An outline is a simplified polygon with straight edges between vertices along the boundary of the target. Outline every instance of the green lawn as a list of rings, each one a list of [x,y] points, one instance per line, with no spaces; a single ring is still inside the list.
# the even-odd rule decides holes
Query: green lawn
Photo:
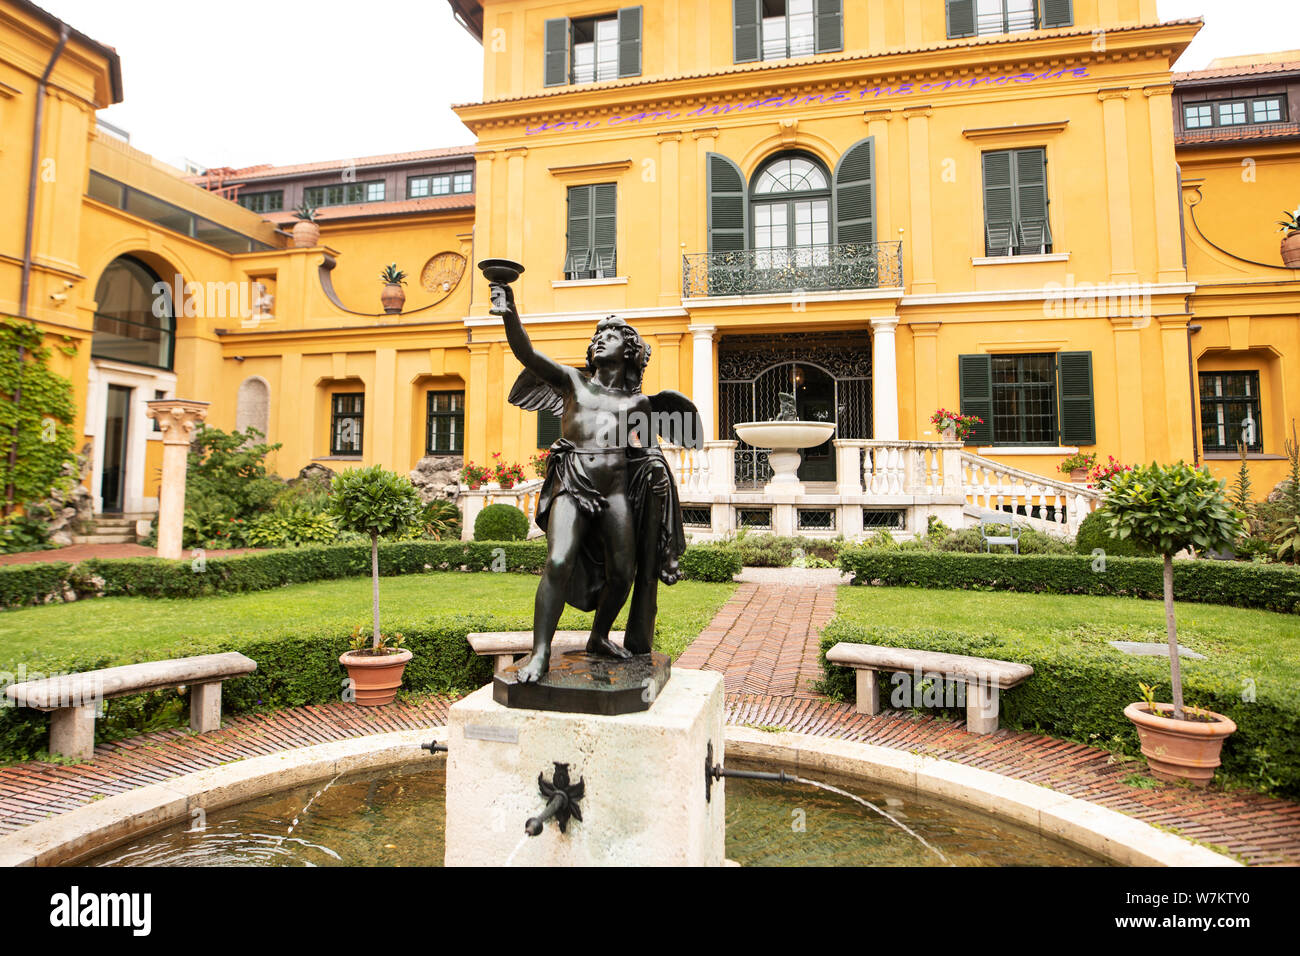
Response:
[[[961,632],[1015,637],[1018,644],[1046,647],[1102,643],[1109,640],[1166,641],[1164,603],[1133,598],[876,587],[842,587],[838,594],[837,613],[858,624],[905,628],[921,626]],[[1214,658],[1227,658],[1248,666],[1251,674],[1275,679],[1283,689],[1300,690],[1300,616],[1258,610],[1187,602],[1175,605],[1180,645]]]
[[[285,586],[276,590],[190,599],[108,598],[0,612],[0,667],[10,669],[21,660],[30,668],[43,659],[57,659],[88,652],[133,658],[158,659],[203,653],[221,639],[331,624],[371,626],[371,580],[365,577]],[[385,578],[380,581],[381,627],[400,630],[404,622],[419,622],[441,614],[492,614],[510,622],[511,629],[530,629],[537,575],[438,572]],[[706,625],[735,589],[735,585],[686,582],[660,588],[656,648],[675,658]],[[589,627],[592,615],[568,609],[561,621],[561,628],[581,629]],[[616,626],[621,628],[626,618],[626,606]]]

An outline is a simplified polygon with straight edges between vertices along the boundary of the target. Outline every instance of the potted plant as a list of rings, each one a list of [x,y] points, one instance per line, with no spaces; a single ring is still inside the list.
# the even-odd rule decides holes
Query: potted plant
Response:
[[[1096,465],[1097,457],[1095,453],[1087,453],[1077,452],[1065,458],[1059,465],[1058,470],[1064,474],[1068,474],[1071,482],[1076,483],[1082,483],[1087,479],[1088,473]]]
[[[467,461],[460,470],[460,479],[471,490],[478,490],[481,486],[491,475],[491,469]]]
[[[1236,724],[1226,716],[1198,709],[1190,715],[1185,711],[1173,598],[1173,555],[1185,549],[1207,550],[1225,547],[1241,534],[1246,518],[1230,504],[1223,485],[1204,468],[1195,469],[1180,461],[1176,464],[1141,466],[1117,474],[1109,480],[1101,510],[1114,537],[1131,539],[1163,556],[1163,592],[1171,674],[1172,706],[1147,700],[1130,704],[1123,712],[1136,726],[1151,773],[1161,780],[1185,780],[1202,787],[1211,781],[1224,740],[1236,730]]]
[[[371,541],[373,635],[370,647],[357,646],[341,655],[340,663],[347,668],[357,703],[367,707],[391,703],[401,685],[403,670],[413,654],[400,647],[400,636],[384,637],[380,632],[378,546],[379,535],[399,534],[421,517],[421,504],[417,491],[408,479],[377,465],[369,468],[348,470],[336,476],[332,481],[331,510],[344,530],[368,534]]]
[[[1119,474],[1131,470],[1131,466],[1124,465],[1112,456],[1108,456],[1108,462],[1104,465],[1099,463],[1094,464],[1087,477],[1089,487],[1098,487],[1104,489],[1112,478]]]
[[[983,419],[972,415],[966,416],[941,408],[934,411],[930,417],[930,422],[939,428],[945,441],[965,441],[973,431],[976,425],[983,424]]]
[[[506,490],[512,489],[515,484],[521,483],[524,479],[523,467],[515,463],[508,464],[500,459],[500,453],[493,453],[494,460],[490,477],[494,482],[498,483],[501,489]]]
[[[406,296],[403,286],[406,280],[406,272],[400,271],[395,263],[387,265],[379,277],[385,288],[381,294],[381,303],[386,314],[397,314],[401,312],[405,302]]]
[[[316,220],[316,209],[305,202],[294,208],[293,213],[297,220],[292,230],[292,236],[295,247],[304,248],[313,248],[319,244],[320,228]]]
[[[1283,235],[1281,243],[1281,253],[1284,264],[1290,268],[1300,268],[1300,206],[1292,212],[1284,212],[1284,220],[1279,221]]]

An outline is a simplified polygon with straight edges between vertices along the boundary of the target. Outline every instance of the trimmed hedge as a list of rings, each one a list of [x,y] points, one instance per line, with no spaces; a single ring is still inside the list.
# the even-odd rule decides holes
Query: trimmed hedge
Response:
[[[1034,675],[1024,683],[1000,695],[1000,715],[1003,727],[1046,733],[1089,744],[1100,744],[1141,758],[1135,727],[1122,715],[1125,706],[1140,699],[1139,681],[1161,686],[1167,698],[1170,676],[1166,658],[1127,656],[1099,640],[1094,644],[1032,645],[1011,635],[961,633],[948,630],[865,625],[838,617],[827,626],[821,638],[821,661],[824,677],[817,689],[839,700],[854,700],[854,672],[849,668],[827,663],[825,653],[838,642],[864,643],[970,655],[1025,663],[1034,667]],[[1293,797],[1300,796],[1300,702],[1293,688],[1260,681],[1255,700],[1242,702],[1242,675],[1253,672],[1245,658],[1217,655],[1205,660],[1182,660],[1182,669],[1186,699],[1192,703],[1232,718],[1239,730],[1223,745],[1222,768],[1229,775],[1253,787]],[[888,701],[894,688],[888,673],[878,673],[883,703]]]
[[[179,598],[270,589],[288,584],[366,575],[370,573],[370,550],[367,544],[305,547],[190,560],[168,560],[156,558],[90,559],[75,566],[66,563],[0,566],[0,607],[16,607],[59,600],[67,588],[84,597],[133,595],[155,598]],[[540,573],[546,560],[546,541],[470,542],[418,541],[381,542],[379,550],[380,575],[419,573],[430,570],[509,571]]]
[[[841,569],[854,574],[853,583],[949,589],[1001,590],[1040,593],[1107,595],[1159,599],[1163,597],[1162,558],[1106,557],[1104,571],[1093,571],[1094,559],[1089,556],[977,554],[889,550],[857,547],[844,549],[838,558]],[[1174,600],[1188,601],[1300,613],[1300,570],[1278,565],[1262,565],[1208,560],[1174,561]]]
[[[320,629],[309,628],[231,639],[203,651],[207,653],[238,651],[252,658],[259,665],[253,674],[223,682],[223,711],[228,714],[340,701],[347,675],[337,658],[350,647],[350,631],[341,625]],[[385,627],[402,633],[414,656],[405,669],[403,686],[406,691],[453,693],[481,687],[491,679],[493,659],[476,656],[466,638],[471,631],[519,630],[524,622],[485,615],[457,615],[452,617],[416,622],[393,621]],[[162,726],[183,726],[188,715],[175,688],[108,700],[106,716],[96,721],[96,737],[99,742],[133,735]],[[0,707],[0,761],[29,759],[47,748],[49,715],[25,708]],[[34,664],[22,679],[35,679],[37,674],[72,673],[149,660],[149,655],[139,657],[82,656],[65,660],[44,660]]]
[[[742,569],[743,565],[741,553],[733,547],[726,545],[701,544],[688,547],[679,560],[679,566],[685,578],[689,580],[712,582],[730,582]]]
[[[523,540],[527,538],[529,523],[527,516],[516,506],[504,503],[497,503],[486,506],[477,516],[474,523],[473,535],[474,541],[508,541]]]

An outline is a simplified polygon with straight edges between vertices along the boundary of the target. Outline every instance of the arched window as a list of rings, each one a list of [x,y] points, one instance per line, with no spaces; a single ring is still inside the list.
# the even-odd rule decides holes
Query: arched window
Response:
[[[92,346],[92,357],[171,370],[173,365],[175,319],[170,285],[162,281],[155,272],[139,260],[128,255],[114,259],[103,272],[96,288],[96,308]]]
[[[806,265],[824,264],[831,239],[831,194],[830,177],[819,161],[805,154],[780,154],[757,169],[750,188],[752,247],[756,253],[756,268],[778,268],[790,265]]]

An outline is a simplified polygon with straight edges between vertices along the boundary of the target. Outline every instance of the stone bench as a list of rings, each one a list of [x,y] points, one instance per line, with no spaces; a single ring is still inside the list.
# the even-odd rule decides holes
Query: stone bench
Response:
[[[89,760],[93,758],[95,717],[102,712],[102,700],[171,687],[188,686],[190,690],[190,726],[196,733],[219,729],[221,720],[221,681],[253,673],[257,663],[240,653],[230,652],[134,664],[53,677],[10,685],[5,690],[7,697],[19,706],[51,712],[49,754]]]
[[[475,632],[468,635],[469,644],[478,656],[495,656],[494,674],[501,675],[506,667],[514,663],[518,656],[531,653],[533,637],[532,631],[516,631],[512,632]],[[584,631],[557,630],[552,641],[552,657],[567,652],[585,649],[590,634]],[[615,644],[623,646],[625,633],[621,631],[610,631],[610,639]]]
[[[968,732],[975,734],[988,734],[998,730],[999,691],[1016,686],[1033,674],[1033,668],[1027,664],[920,650],[842,642],[827,651],[828,662],[853,668],[856,672],[856,712],[875,716],[882,710],[876,671],[911,672],[929,676],[939,676],[964,683]]]

